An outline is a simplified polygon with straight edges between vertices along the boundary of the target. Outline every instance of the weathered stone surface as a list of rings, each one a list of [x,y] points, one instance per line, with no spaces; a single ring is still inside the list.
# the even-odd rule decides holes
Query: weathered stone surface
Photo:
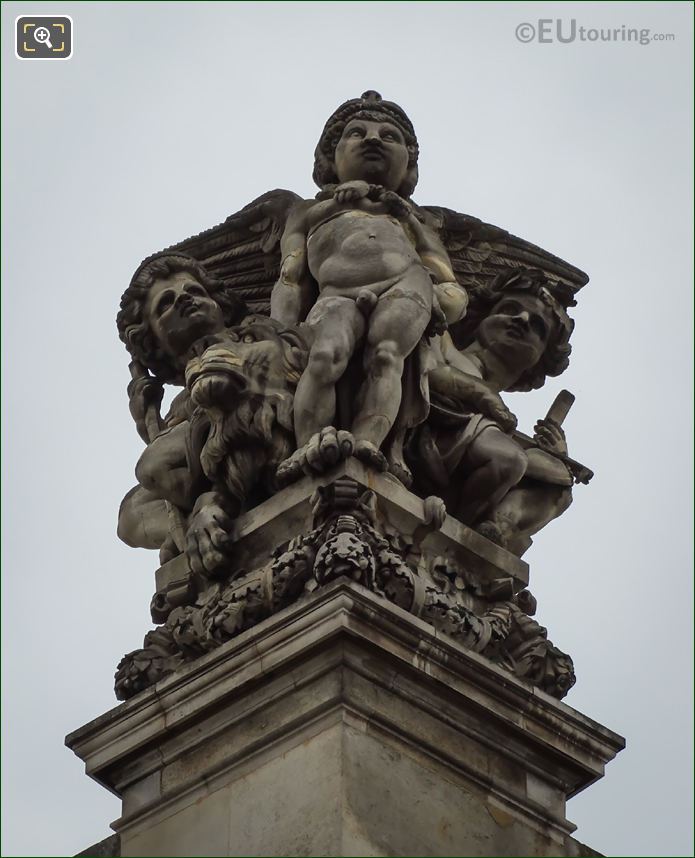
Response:
[[[501,576],[511,577],[521,589],[529,583],[529,569],[525,562],[463,525],[452,516],[447,516],[439,528],[427,528],[424,501],[405,488],[400,482],[389,475],[374,472],[354,458],[349,458],[330,469],[328,473],[307,476],[242,515],[236,521],[231,534],[235,543],[233,553],[237,565],[248,570],[264,563],[272,552],[298,535],[311,529],[313,517],[312,499],[317,489],[331,484],[345,476],[367,490],[373,491],[378,500],[378,517],[412,543],[417,530],[422,534],[421,549],[432,555],[455,556],[462,559],[476,577],[490,582]],[[157,572],[157,587],[162,588],[187,574],[184,556],[180,556]]]
[[[570,506],[574,483],[589,482],[592,471],[569,456],[562,424],[575,398],[565,390],[527,436],[500,394],[537,388],[567,368],[574,324],[568,313],[587,275],[534,245],[467,215],[414,203],[420,146],[405,110],[372,90],[339,106],[322,130],[315,153],[316,199],[301,199],[289,191],[270,191],[215,227],[150,257],[140,265],[122,298],[117,325],[130,356],[129,408],[145,447],[136,467],[137,483],[120,504],[118,534],[129,545],[160,550],[150,632],[116,669],[116,695],[130,701],[67,738],[94,777],[123,798],[122,816],[116,824],[123,855],[348,854],[588,855],[570,836],[564,801],[597,778],[623,741],[559,702],[575,681],[572,659],[553,645],[537,621],[524,554],[536,533]],[[182,387],[165,417],[160,412],[165,383]]]
[[[570,836],[574,826],[565,817],[565,799],[594,781],[624,742],[617,735],[463,648],[422,621],[347,579],[339,579],[257,626],[72,734],[65,741],[85,761],[88,773],[123,798],[123,815],[114,825],[120,835],[123,855],[357,854],[362,855],[427,854],[580,855]]]
[[[495,604],[517,597],[518,574],[507,588],[488,574],[490,561],[498,571],[529,548],[533,535],[570,506],[573,482],[588,482],[592,471],[569,457],[562,424],[575,397],[564,390],[530,436],[520,432],[500,392],[536,388],[568,366],[573,323],[567,312],[587,275],[537,247],[473,218],[446,209],[418,207],[411,198],[417,183],[419,146],[411,121],[401,107],[372,91],[344,103],[328,118],[315,151],[314,178],[321,192],[307,201],[285,190],[266,193],[219,226],[152,256],[140,265],[122,298],[117,329],[132,358],[129,405],[137,429],[147,446],[136,466],[137,485],[123,498],[117,532],[129,545],[159,548],[161,566],[151,612],[159,627],[118,666],[116,695],[123,700],[297,597],[305,586],[322,584],[335,565],[353,566],[358,580],[379,579],[390,563],[390,591],[428,588],[427,575],[405,573],[406,553],[396,543],[421,537],[407,528],[415,506],[407,488],[427,506],[426,526],[449,510],[448,530],[459,529],[460,555],[468,558],[464,577],[441,563],[439,598],[421,613],[457,635],[472,622],[475,638],[536,639],[523,659],[511,654],[517,672],[561,697],[574,680],[570,658],[540,641],[546,633],[527,619],[535,602],[527,593],[482,633],[446,591],[465,578],[479,588],[494,584]],[[345,523],[310,522],[316,538],[330,540],[330,552],[300,537],[304,509],[278,490],[330,473],[354,456],[375,476],[388,472],[395,501],[381,497],[381,518],[390,510],[389,532],[376,527],[368,544]],[[255,514],[274,516],[273,549],[284,552],[281,560],[244,532]],[[257,577],[252,597],[238,595],[237,580],[270,564],[274,569]],[[164,383],[185,386],[164,418],[159,414]],[[538,667],[546,654],[554,665]]]
[[[391,476],[378,474],[351,457],[326,474],[303,480],[238,518],[229,549],[230,558],[213,579],[198,575],[183,563],[181,554],[157,570],[158,590],[152,602],[152,618],[164,624],[147,634],[142,648],[127,655],[118,667],[117,692],[124,699],[139,691],[337,577],[347,575],[384,598],[420,616],[461,643],[556,696],[563,697],[575,681],[572,660],[547,640],[547,632],[532,617],[536,601],[526,588],[527,566],[518,558],[447,516],[439,498],[418,499]]]
[[[114,834],[97,843],[85,850],[77,854],[76,858],[80,858],[80,856],[93,856],[93,858],[120,858],[121,854],[120,845],[120,835]]]

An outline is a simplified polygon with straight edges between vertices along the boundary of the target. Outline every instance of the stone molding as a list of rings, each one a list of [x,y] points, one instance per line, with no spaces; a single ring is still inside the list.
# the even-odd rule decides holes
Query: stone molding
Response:
[[[575,829],[565,817],[565,800],[603,776],[605,766],[625,744],[620,736],[449,639],[423,621],[345,578],[332,582],[69,735],[65,743],[85,762],[88,774],[123,799],[123,815],[113,826],[121,834],[137,831],[189,804],[203,790],[206,795],[242,772],[339,722],[391,737],[486,795],[495,806],[561,842]]]

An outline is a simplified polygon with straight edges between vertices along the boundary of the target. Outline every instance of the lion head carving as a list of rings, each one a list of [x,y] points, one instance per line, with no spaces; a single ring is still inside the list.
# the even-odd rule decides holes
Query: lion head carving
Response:
[[[185,378],[193,403],[205,412],[211,427],[200,454],[201,467],[210,481],[225,488],[242,508],[257,485],[273,491],[276,466],[294,451],[293,410],[294,392],[307,360],[308,345],[299,330],[285,328],[275,321],[262,316],[249,316],[238,326],[228,329],[187,365]]]

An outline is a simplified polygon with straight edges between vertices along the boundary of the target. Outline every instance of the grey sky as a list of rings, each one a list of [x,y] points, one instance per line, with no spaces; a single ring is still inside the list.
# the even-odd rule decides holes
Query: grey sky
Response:
[[[134,482],[133,469],[141,447],[127,409],[128,359],[114,328],[119,298],[142,257],[216,223],[267,190],[281,186],[311,196],[312,152],[325,119],[340,102],[372,87],[406,107],[422,146],[417,202],[451,207],[502,226],[586,269],[592,280],[580,295],[571,368],[540,391],[507,398],[527,432],[563,386],[578,396],[566,425],[571,453],[597,471],[593,484],[576,488],[574,507],[538,537],[527,557],[541,620],[555,643],[574,657],[579,681],[565,702],[627,737],[628,745],[601,781],[568,804],[580,840],[609,855],[692,855],[692,559],[691,555],[692,139],[692,7],[689,3],[271,4],[2,3],[3,218],[3,442],[4,774],[3,855],[70,855],[107,835],[119,811],[117,800],[83,774],[82,765],[62,744],[64,735],[113,706],[112,677],[121,654],[140,645],[147,628],[156,556],[121,545],[114,534],[118,502]],[[21,62],[14,57],[13,18],[38,12],[73,16],[76,54],[68,62]],[[676,35],[672,41],[521,44],[514,35],[517,24],[558,17],[588,27],[635,27]]]

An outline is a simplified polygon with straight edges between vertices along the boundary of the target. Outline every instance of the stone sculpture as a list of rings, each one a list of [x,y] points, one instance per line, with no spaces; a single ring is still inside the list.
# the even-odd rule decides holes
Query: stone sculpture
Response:
[[[475,307],[458,332],[459,350],[447,332],[432,345],[436,362],[428,377],[433,398],[428,420],[413,433],[410,458],[420,486],[442,495],[450,512],[505,547],[520,546],[519,555],[530,545],[530,536],[569,506],[574,474],[566,459],[565,437],[559,422],[551,418],[537,422],[533,445],[526,451],[513,434],[517,421],[498,396],[501,391],[541,386],[547,375],[558,375],[567,367],[570,348],[568,342],[573,326],[562,305],[554,298],[541,271],[525,271],[498,276],[488,289],[477,292]],[[523,486],[532,480],[537,490],[528,489],[522,499]]]
[[[319,199],[303,202],[293,208],[282,237],[282,270],[271,297],[271,315],[288,326],[304,321],[314,334],[307,367],[298,386],[295,407],[296,439],[300,446],[336,419],[336,388],[359,344],[363,346],[362,379],[356,390],[358,405],[350,426],[355,441],[354,454],[384,471],[387,462],[380,448],[395,423],[401,401],[401,380],[405,359],[414,351],[428,328],[443,323],[442,303],[449,323],[459,320],[466,307],[466,293],[456,282],[446,250],[434,232],[418,219],[409,200],[417,179],[417,142],[410,122],[399,106],[383,101],[373,92],[343,105],[329,118],[316,150],[314,177],[322,189]]]
[[[147,634],[143,647],[123,657],[116,674],[116,696],[124,699],[334,579],[345,575],[452,636],[462,644],[559,698],[575,682],[571,658],[554,647],[532,616],[536,609],[519,561],[535,533],[569,507],[573,482],[588,482],[592,471],[568,457],[562,423],[573,397],[565,391],[529,437],[521,432],[500,395],[504,390],[532,390],[567,368],[573,324],[567,313],[588,277],[571,265],[497,227],[447,209],[417,206],[411,198],[417,182],[418,142],[404,110],[371,91],[340,106],[327,121],[315,152],[316,199],[304,201],[289,191],[270,191],[215,227],[150,257],[139,267],[122,299],[117,328],[131,356],[130,411],[146,447],[135,469],[138,482],[121,503],[118,533],[129,545],[160,550],[160,565],[151,610],[157,628]],[[164,383],[182,386],[165,418],[160,413]],[[421,511],[407,527],[390,492]],[[446,521],[456,519],[457,538],[435,536]]]

